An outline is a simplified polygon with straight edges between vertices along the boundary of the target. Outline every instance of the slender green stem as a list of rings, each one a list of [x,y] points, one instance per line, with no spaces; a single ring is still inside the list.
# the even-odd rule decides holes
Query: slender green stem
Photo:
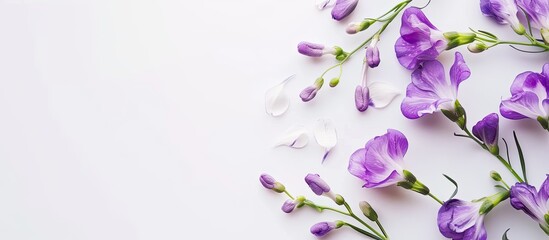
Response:
[[[347,213],[337,209],[325,206],[317,205],[309,201],[307,201],[306,200],[305,205],[313,208],[316,209],[323,211],[324,210],[328,210],[339,213],[343,215],[349,216],[351,215]]]
[[[431,193],[429,193],[428,196],[429,196],[440,204],[442,205],[445,203]]]
[[[491,153],[494,156],[503,164],[516,179],[520,182],[524,182],[524,181],[516,172],[508,162],[500,155]],[[475,138],[467,128],[466,126],[463,130],[468,136],[484,149],[488,151],[489,151],[487,147],[481,142]]]
[[[295,200],[295,198],[286,190],[284,190],[284,192],[290,199]]]
[[[349,223],[345,222],[344,225],[351,227],[351,228],[360,233],[377,240],[382,240],[385,238],[381,238],[371,233],[370,233],[363,229]]]
[[[381,230],[384,236],[388,239],[389,237],[382,225],[378,219],[375,221],[378,226]]]

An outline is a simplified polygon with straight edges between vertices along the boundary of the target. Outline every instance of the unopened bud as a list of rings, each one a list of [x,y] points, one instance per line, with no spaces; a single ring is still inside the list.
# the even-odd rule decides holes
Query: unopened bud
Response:
[[[371,206],[368,202],[364,201],[360,201],[362,202],[359,202],[359,206],[362,212],[369,220],[373,221],[377,221],[378,217],[377,213],[376,212]]]
[[[524,35],[526,32],[525,27],[520,23],[519,23],[515,26],[513,25],[511,26],[514,31],[519,35]]]
[[[494,171],[491,171],[490,174],[490,176],[493,180],[498,182],[502,180],[501,176],[498,172]]]
[[[468,45],[468,50],[473,53],[479,53],[484,51],[488,48],[486,44],[484,42],[476,41]]]
[[[334,200],[337,205],[343,205],[345,201],[343,197],[341,195],[337,194],[335,198],[335,200]]]
[[[341,227],[345,225],[345,222],[338,220],[336,221],[335,222],[335,229],[341,228]]]
[[[458,46],[471,43],[475,40],[476,36],[476,34],[472,33],[465,33],[451,32],[447,32],[442,35],[448,40],[446,50],[449,50]]]
[[[336,87],[339,83],[340,79],[338,78],[334,78],[330,80],[329,86],[333,88],[334,87]]]
[[[304,203],[306,199],[304,196],[299,196],[296,198],[297,206],[295,207],[300,208],[303,206],[304,206],[305,203]]]

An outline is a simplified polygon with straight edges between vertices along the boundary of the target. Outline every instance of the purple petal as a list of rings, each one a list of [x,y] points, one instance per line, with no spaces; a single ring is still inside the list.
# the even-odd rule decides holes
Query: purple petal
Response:
[[[548,94],[547,79],[544,75],[537,73],[532,72],[528,71],[518,75],[511,86],[510,90],[512,95],[527,91],[533,92],[542,98],[546,98]]]
[[[445,78],[445,73],[443,65],[440,62],[435,60],[436,61],[428,61],[424,62],[423,67],[416,69],[412,74],[412,83],[418,88],[423,91],[431,92],[435,93],[440,96],[442,92],[444,94],[449,94],[451,91]]]
[[[547,202],[549,199],[549,175],[546,175],[546,179],[545,180],[542,184],[538,193],[539,197],[542,203],[543,202]]]
[[[311,100],[316,96],[318,89],[314,86],[309,86],[303,90],[300,94],[300,98],[301,98],[303,102],[307,102]]]
[[[517,119],[528,118],[535,119],[539,116],[543,115],[540,108],[539,104],[540,102],[538,97],[535,93],[529,92],[523,92],[515,95],[511,98],[507,100],[503,100],[500,105],[500,112],[503,117],[510,119]]]
[[[331,15],[332,13],[332,18],[338,21],[342,20],[343,19],[353,12],[353,11],[356,7],[358,3],[358,0],[337,0],[333,9],[332,10]]]
[[[439,209],[437,221],[440,232],[446,237],[454,239],[486,239],[485,230],[483,224],[483,219],[479,214],[479,210],[480,206],[477,204],[457,199],[453,199],[444,203],[442,207]]]
[[[356,87],[355,92],[355,105],[358,111],[362,112],[366,111],[371,103],[370,100],[369,91],[368,87],[364,86],[364,87],[360,85]]]
[[[412,83],[410,83],[407,88],[406,95],[401,105],[401,111],[406,118],[412,119],[416,119],[426,114],[434,113],[437,109],[436,104],[439,98],[435,93],[423,91],[418,88]]]
[[[294,201],[289,199],[290,200],[286,200],[283,205],[282,204],[281,210],[286,213],[291,213],[294,209],[296,205]]]
[[[525,183],[518,183],[511,187],[510,194],[510,202],[513,207],[518,210],[521,210],[535,220],[540,223],[545,221],[544,216],[547,212],[546,202],[542,202],[536,190],[536,188]]]
[[[367,63],[370,68],[374,68],[378,66],[380,62],[379,49],[375,46],[369,46],[366,50],[366,57]]]
[[[451,84],[454,90],[455,97],[457,97],[458,88],[460,83],[468,78],[471,74],[470,70],[465,62],[461,53],[457,52],[455,54],[455,60],[450,70],[450,76]]]
[[[500,8],[500,5],[497,5],[493,6],[493,3],[492,5],[491,0],[481,0],[480,3],[481,12],[486,16],[491,17],[495,20],[500,24],[505,24],[506,22],[504,18],[500,17],[497,13],[498,12],[496,9]]]
[[[473,134],[488,146],[497,146],[498,141],[499,127],[499,116],[495,113],[491,113],[485,117],[475,125],[472,129]]]
[[[324,45],[314,43],[306,42],[300,42],[298,45],[298,52],[304,55],[312,57],[321,57],[323,54]]]
[[[420,9],[415,7],[410,7],[403,12],[402,19],[402,23],[400,31],[401,36],[405,41],[409,42],[413,42],[417,41],[421,39],[426,40],[430,40],[430,34],[431,30],[438,30],[428,19]]]
[[[267,174],[261,174],[260,178],[259,179],[261,183],[265,188],[269,189],[273,189],[274,187],[275,182],[276,182],[274,178],[271,176]]]
[[[516,4],[525,11],[528,16],[531,22],[532,27],[539,29],[544,28],[549,28],[549,1],[543,0],[516,0]]]
[[[518,25],[519,21],[517,15],[518,10],[513,0],[480,0],[480,6],[482,13],[486,16],[493,18],[497,23],[502,24],[507,24]]]
[[[328,184],[323,180],[322,180],[318,174],[309,174],[305,177],[305,181],[316,195],[321,195],[324,193],[330,192],[330,188]]]
[[[395,50],[398,60],[401,65],[407,69],[411,70],[415,69],[424,61],[431,60],[435,60],[446,47],[446,42],[442,40],[437,40],[431,43],[431,40],[424,41],[420,41],[408,42],[401,37],[397,41],[395,45]]]
[[[408,147],[408,143],[407,139],[404,134],[397,130],[392,129],[388,129],[386,135],[387,139],[388,151],[389,154],[392,159],[396,160],[397,163],[402,164],[403,164],[402,160],[407,151]]]
[[[331,222],[321,222],[314,225],[310,228],[310,232],[317,237],[321,237],[324,236],[334,229],[335,229],[336,226],[335,223]]]

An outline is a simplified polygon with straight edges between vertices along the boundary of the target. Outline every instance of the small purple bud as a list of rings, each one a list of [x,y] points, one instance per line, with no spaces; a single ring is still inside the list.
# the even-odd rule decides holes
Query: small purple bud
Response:
[[[370,68],[374,68],[378,66],[380,62],[379,50],[377,46],[377,43],[374,43],[374,41],[376,42],[378,41],[373,40],[371,45],[367,47],[366,52],[366,59],[367,63]]]
[[[286,200],[282,206],[282,211],[286,213],[290,213],[295,209],[296,205],[296,204],[293,200],[289,199],[290,200]]]
[[[324,53],[324,45],[314,43],[306,42],[300,42],[298,45],[298,52],[304,55],[312,57],[321,57]]]
[[[322,180],[318,174],[309,174],[305,177],[305,181],[309,186],[314,193],[319,196],[325,193],[329,193],[330,192],[330,188],[327,183]]]
[[[333,9],[332,10],[331,15],[332,13],[332,18],[338,21],[342,20],[343,19],[352,13],[356,7],[358,3],[358,0],[337,0]]]
[[[485,117],[475,125],[474,125],[471,132],[487,146],[491,153],[495,154],[499,153],[498,143],[499,137],[499,116],[495,113],[491,113]]]
[[[355,90],[355,104],[358,111],[363,112],[367,110],[371,102],[370,101],[369,91],[368,87],[358,85]]]
[[[336,223],[332,222],[321,222],[314,225],[310,228],[311,233],[317,237],[322,237],[329,233],[331,231],[336,228]]]
[[[260,178],[259,178],[261,183],[265,188],[269,189],[273,189],[275,186],[276,180],[271,176],[267,174],[261,174]]]
[[[361,23],[359,22],[353,22],[349,24],[346,29],[346,33],[351,34],[355,34],[359,32],[360,26]]]
[[[300,94],[300,98],[301,98],[303,102],[307,102],[311,100],[315,97],[318,90],[315,86],[309,86],[303,90]]]

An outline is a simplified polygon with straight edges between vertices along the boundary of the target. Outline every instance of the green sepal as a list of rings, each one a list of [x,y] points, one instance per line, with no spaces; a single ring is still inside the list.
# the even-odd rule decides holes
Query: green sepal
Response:
[[[376,221],[378,220],[378,216],[377,212],[373,209],[369,203],[365,201],[361,201],[359,204],[359,206],[362,212],[368,219],[372,221]]]
[[[493,209],[496,205],[489,199],[488,199],[483,202],[479,211],[479,214],[482,215],[486,214]]]
[[[306,199],[304,196],[299,196],[295,199],[297,200],[297,204],[296,207],[299,208],[303,207],[305,205],[304,201],[305,203]]]
[[[544,215],[544,218],[547,224],[549,225],[549,213],[548,213]]]
[[[402,182],[398,182],[397,185],[397,186],[401,187],[405,189],[412,189],[413,185],[412,183],[405,181],[400,181]]]
[[[548,225],[544,225],[540,224],[539,227],[540,225],[540,229],[541,227],[543,231],[548,235],[549,235],[549,226]]]
[[[319,90],[320,90],[324,83],[324,79],[321,77],[320,77],[316,79],[314,83],[314,86]]]
[[[341,221],[342,220],[338,220],[336,221],[335,222],[335,229],[341,228],[341,227],[345,225],[345,222]]]
[[[403,176],[405,180],[413,184],[414,183],[418,180],[417,179],[411,172],[407,170],[403,170]]]
[[[274,188],[273,186],[272,190],[278,193],[283,193],[285,191],[285,187],[282,183],[276,182],[275,181]]]
[[[447,45],[446,50],[449,50],[458,46],[471,43],[475,40],[477,35],[474,33],[467,33],[449,32],[445,32],[447,33],[443,33],[443,35],[448,41]]]
[[[539,117],[538,115],[537,120],[541,125],[544,129],[549,130],[549,120],[546,119],[540,116]]]

